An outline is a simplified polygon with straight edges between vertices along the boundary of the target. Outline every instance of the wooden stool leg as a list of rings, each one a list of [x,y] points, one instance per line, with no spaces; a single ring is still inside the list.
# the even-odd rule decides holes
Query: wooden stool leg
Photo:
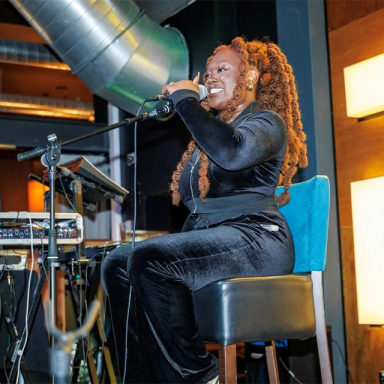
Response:
[[[237,373],[236,350],[236,343],[231,345],[225,346],[219,345],[218,353],[219,355],[219,380],[220,384],[237,384]]]
[[[268,371],[270,383],[276,384],[280,383],[278,370],[276,352],[274,340],[270,342],[265,342],[266,355]]]

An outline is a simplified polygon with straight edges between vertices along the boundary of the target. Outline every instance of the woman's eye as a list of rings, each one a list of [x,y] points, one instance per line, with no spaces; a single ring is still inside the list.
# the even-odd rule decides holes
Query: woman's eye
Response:
[[[227,71],[227,69],[225,68],[219,68],[218,71],[218,73]]]
[[[207,78],[211,75],[210,74],[206,74],[208,73],[204,74],[203,78],[206,80],[207,79],[209,79]]]

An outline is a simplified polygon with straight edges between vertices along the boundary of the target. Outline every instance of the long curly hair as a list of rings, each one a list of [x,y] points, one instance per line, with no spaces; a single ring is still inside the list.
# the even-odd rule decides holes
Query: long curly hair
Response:
[[[256,68],[259,73],[259,80],[255,90],[256,99],[260,105],[261,109],[271,110],[279,114],[285,122],[287,130],[287,148],[278,183],[284,187],[284,191],[278,198],[275,194],[275,200],[280,207],[288,203],[290,199],[289,189],[292,183],[292,178],[296,174],[298,167],[302,168],[307,166],[307,148],[305,142],[306,136],[302,129],[301,116],[299,109],[297,92],[292,67],[288,64],[285,56],[277,45],[269,42],[254,41],[248,42],[241,37],[235,37],[229,46],[223,45],[216,48],[213,54],[207,61],[207,67],[215,54],[224,49],[229,49],[237,53],[241,60],[238,68],[240,73],[232,98],[228,101],[225,109],[219,113],[219,118],[228,122],[237,108],[239,99],[245,91],[246,75],[250,68]],[[196,142],[192,139],[172,175],[172,182],[170,186],[173,204],[180,205],[179,181],[182,173],[197,146]],[[199,186],[200,198],[204,199],[209,191],[210,183],[207,175],[209,164],[209,157],[202,151],[199,173]],[[205,109],[210,110],[208,100],[204,99],[201,103]]]

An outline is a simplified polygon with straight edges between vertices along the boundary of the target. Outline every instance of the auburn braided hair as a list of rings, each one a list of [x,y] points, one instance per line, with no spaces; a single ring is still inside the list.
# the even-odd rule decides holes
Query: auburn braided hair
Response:
[[[245,89],[246,74],[251,66],[259,71],[259,80],[255,90],[256,99],[260,104],[261,109],[271,110],[279,114],[285,122],[287,130],[287,149],[279,178],[278,185],[283,185],[284,191],[279,197],[275,196],[275,200],[281,207],[290,201],[289,189],[292,183],[292,178],[296,174],[298,167],[302,168],[307,166],[307,148],[305,142],[306,136],[302,129],[301,116],[299,109],[297,92],[292,67],[288,64],[285,56],[277,45],[272,43],[257,41],[248,42],[241,37],[237,37],[227,46],[223,45],[216,48],[213,54],[207,61],[207,67],[213,56],[222,50],[228,48],[237,53],[241,61],[239,67],[240,74],[237,80],[237,84],[233,92],[233,96],[228,102],[225,110],[220,112],[219,118],[228,122],[238,106],[238,101]],[[182,172],[197,146],[196,142],[192,139],[172,175],[172,182],[170,186],[173,204],[180,205],[179,182]],[[209,191],[210,183],[207,175],[209,164],[209,160],[206,154],[202,150],[199,174],[199,186],[200,198],[204,199]],[[204,99],[201,104],[205,109],[210,110],[208,100]]]

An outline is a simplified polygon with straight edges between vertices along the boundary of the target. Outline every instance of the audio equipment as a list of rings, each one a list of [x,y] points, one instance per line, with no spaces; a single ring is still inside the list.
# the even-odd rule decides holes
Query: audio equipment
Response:
[[[129,242],[120,242],[122,243],[112,245],[102,246],[86,247],[85,250],[85,254],[87,259],[91,259],[93,258],[97,259],[101,259],[104,257],[113,250],[121,246],[127,245],[128,244],[132,244]]]
[[[31,240],[34,245],[48,244],[48,233],[50,226],[49,213],[29,212],[32,222],[32,228],[31,228],[27,212],[7,212],[5,213],[0,213],[0,245],[31,245]],[[83,240],[83,219],[81,215],[77,213],[55,213],[55,222],[57,233],[57,244],[80,244]]]
[[[24,270],[26,267],[27,256],[28,256],[30,249],[2,249],[0,252],[0,270],[5,269],[15,271]]]

